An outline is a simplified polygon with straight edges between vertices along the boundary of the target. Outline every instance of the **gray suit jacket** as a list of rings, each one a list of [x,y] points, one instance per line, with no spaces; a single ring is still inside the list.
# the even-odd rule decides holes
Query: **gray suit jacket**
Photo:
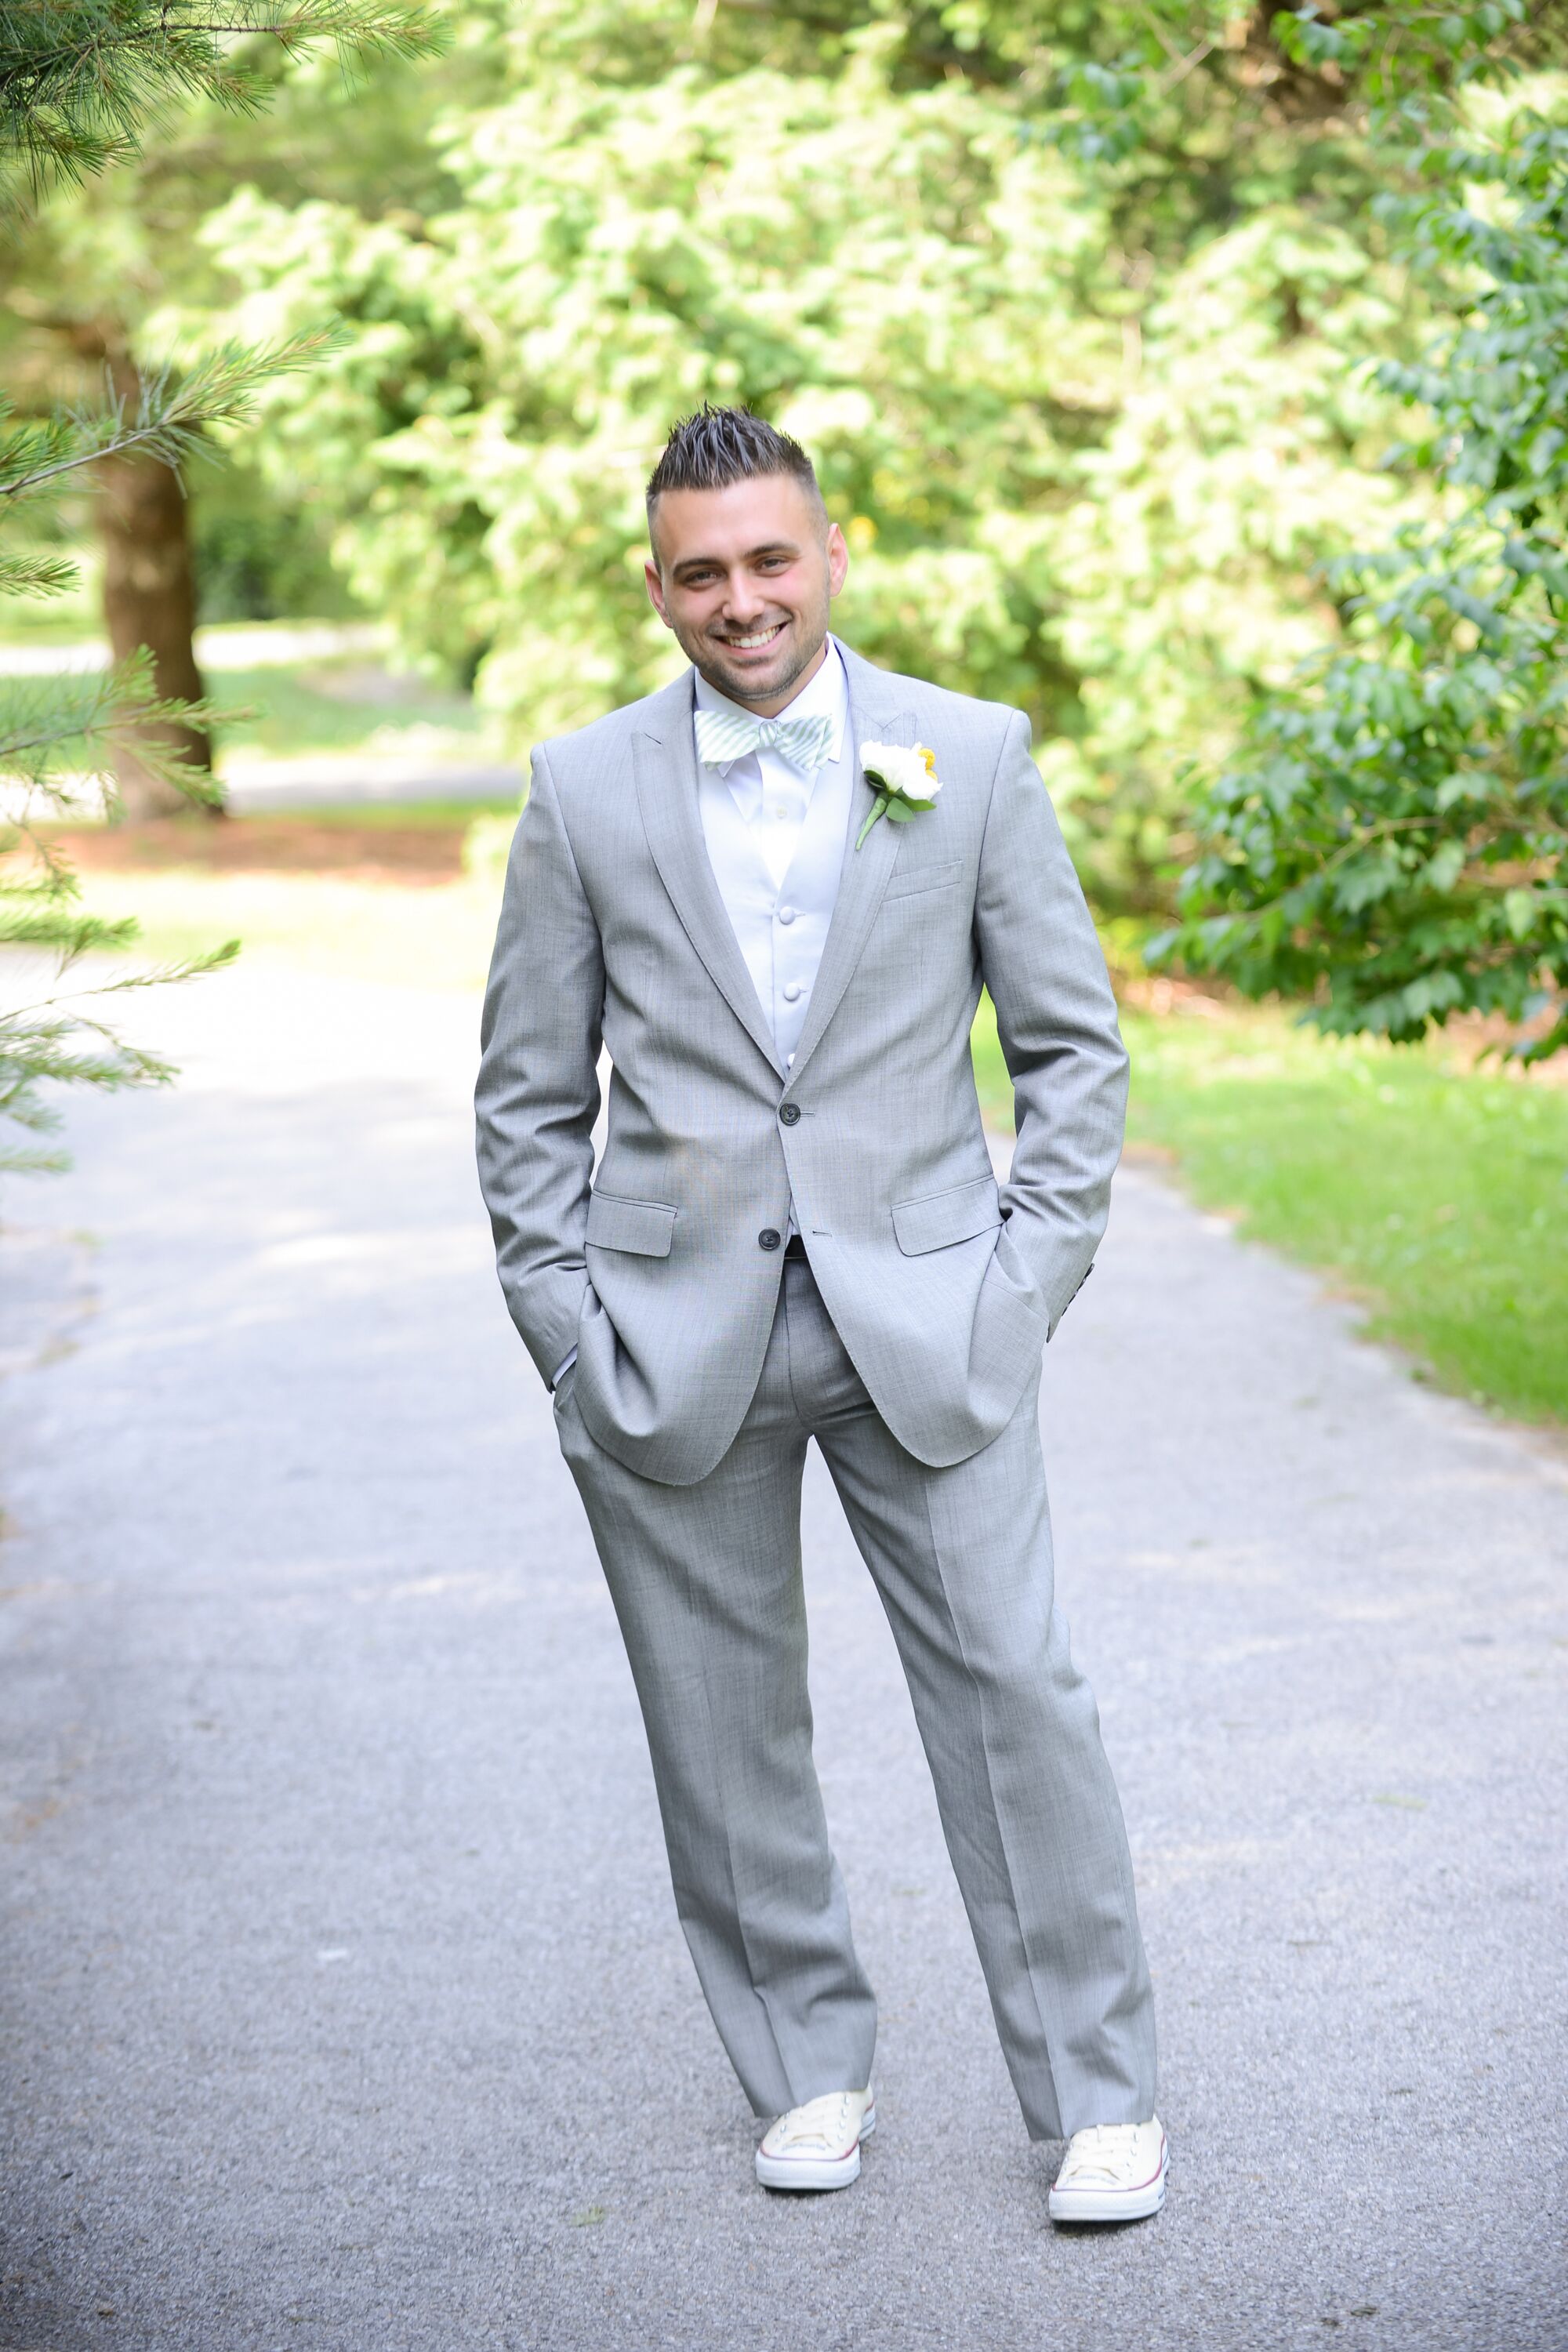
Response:
[[[847,651],[853,737],[932,746],[942,787],[933,809],[900,824],[882,819],[855,850],[872,788],[858,781],[837,905],[795,1066],[784,1072],[714,880],[701,832],[692,732],[693,676],[533,752],[531,792],[517,829],[485,1005],[477,1101],[479,1168],[509,1310],[547,1382],[575,1345],[574,1399],[590,1434],[634,1472],[673,1486],[703,1478],[730,1447],[755,1388],[774,1316],[791,1198],[825,1304],[877,1407],[901,1444],[928,1465],[952,1465],[989,1443],[1007,1423],[1047,1337],[1087,1274],[1103,1226],[1122,1132],[1127,1066],[1100,949],[1018,713],[879,670]],[[998,1192],[979,1113],[968,1036],[983,981],[992,994],[1016,1097],[1017,1137],[1009,1181]],[[590,1190],[601,1042],[612,1063],[607,1144]]]

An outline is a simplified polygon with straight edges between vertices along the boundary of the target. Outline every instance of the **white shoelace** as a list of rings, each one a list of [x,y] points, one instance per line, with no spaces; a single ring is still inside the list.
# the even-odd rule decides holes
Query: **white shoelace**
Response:
[[[855,2134],[851,2127],[851,2108],[849,2094],[826,2095],[781,2117],[769,2135],[776,2152],[797,2151],[814,2147],[837,2155],[848,2146]]]
[[[1138,2136],[1142,2126],[1136,2125],[1090,2126],[1073,2137],[1069,2154],[1060,2177],[1062,2185],[1101,2183],[1111,2187],[1121,2185],[1123,2176],[1138,2158]]]

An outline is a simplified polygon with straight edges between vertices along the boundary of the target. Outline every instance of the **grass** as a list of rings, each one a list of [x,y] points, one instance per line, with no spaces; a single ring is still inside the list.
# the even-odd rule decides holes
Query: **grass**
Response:
[[[1323,1272],[1369,1307],[1369,1329],[1403,1346],[1447,1387],[1528,1421],[1568,1423],[1568,1087],[1463,1071],[1436,1048],[1416,1052],[1320,1039],[1281,1013],[1211,1007],[1209,1018],[1127,1013],[1122,1023],[1132,1062],[1130,1142],[1173,1156],[1184,1188],[1204,1205],[1237,1213],[1243,1232]],[[1008,1121],[1011,1097],[988,1004],[975,1033],[976,1071],[989,1114]]]
[[[240,940],[247,966],[279,963],[328,976],[462,992],[483,985],[494,934],[498,896],[466,880],[415,891],[324,877],[243,873],[196,877],[178,871],[138,877],[128,892],[121,877],[93,876],[84,880],[83,899],[89,911],[115,915],[134,912],[142,927],[141,951],[157,961],[191,955],[234,937]]]
[[[430,730],[479,740],[481,721],[470,698],[419,679],[388,677],[373,666],[349,662],[313,665],[300,668],[214,669],[205,679],[209,698],[222,707],[249,709],[255,716],[225,723],[218,732],[223,750],[289,756],[314,751],[397,750],[400,737],[417,741]]]
[[[480,817],[502,820],[513,827],[519,815],[520,795],[506,798],[352,803],[318,806],[312,803],[298,813],[311,824],[371,835],[416,826],[437,830],[455,828],[463,833]],[[248,814],[242,822],[249,824],[258,820]]]
[[[79,874],[82,901],[89,912],[109,916],[134,915],[142,929],[141,953],[156,961],[190,955],[231,938],[240,939],[247,965],[277,963],[321,974],[457,992],[476,992],[485,980],[499,907],[501,874],[493,856],[471,872],[461,871],[461,845],[473,826],[482,840],[516,815],[430,803],[370,811],[310,810],[309,825],[340,827],[359,843],[374,864],[380,836],[426,830],[432,837],[432,856],[425,874],[304,872],[281,858],[276,870],[216,870],[195,863],[135,866],[135,834],[126,829],[127,868],[85,867]],[[239,818],[220,828],[226,835],[255,824],[258,833],[283,833],[282,820]],[[451,854],[438,862],[433,852],[444,845]]]

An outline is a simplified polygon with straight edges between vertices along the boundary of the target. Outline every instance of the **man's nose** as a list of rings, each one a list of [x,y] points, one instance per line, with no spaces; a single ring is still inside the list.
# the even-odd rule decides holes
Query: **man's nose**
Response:
[[[725,618],[733,624],[747,625],[759,620],[766,609],[767,601],[761,585],[748,572],[731,572],[727,579],[723,607]]]

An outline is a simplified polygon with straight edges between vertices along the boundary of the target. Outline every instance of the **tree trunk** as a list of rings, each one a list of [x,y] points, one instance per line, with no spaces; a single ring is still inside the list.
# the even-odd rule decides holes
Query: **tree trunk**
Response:
[[[143,455],[132,453],[100,461],[95,508],[104,562],[104,614],[113,656],[117,661],[144,646],[152,652],[157,692],[163,697],[198,700],[205,691],[195,655],[195,585],[186,499],[179,478],[167,465]],[[114,764],[124,814],[132,821],[189,809],[193,804],[157,775],[136,755],[133,739],[122,741]],[[141,393],[134,361],[120,331],[96,321],[79,330],[78,348],[105,362],[116,395],[133,417]],[[201,730],[166,722],[142,730],[145,739],[211,773],[212,739]]]

